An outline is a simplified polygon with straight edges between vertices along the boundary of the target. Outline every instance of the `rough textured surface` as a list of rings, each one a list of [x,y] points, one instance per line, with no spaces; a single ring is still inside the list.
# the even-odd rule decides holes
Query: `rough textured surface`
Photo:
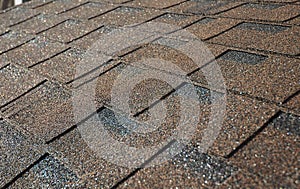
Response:
[[[6,67],[1,69],[0,72],[1,76],[0,81],[0,88],[1,92],[0,99],[0,107],[7,105],[7,104],[20,96],[21,96],[32,88],[40,83],[44,80],[44,78],[33,74],[33,73],[13,65],[9,65]]]
[[[215,183],[221,183],[236,172],[237,168],[225,162],[225,160],[211,156],[202,153],[197,150],[197,146],[191,146],[185,149],[171,160],[159,166],[148,167],[141,170],[129,180],[122,184],[119,188],[161,188],[159,187],[168,188],[175,188],[179,186],[183,186],[187,188],[208,187],[216,187]]]
[[[189,27],[186,29],[196,35],[199,39],[204,40],[215,36],[227,30],[241,22],[238,20],[236,20],[224,18],[211,18],[207,17],[207,18],[202,19]]]
[[[255,54],[247,53],[248,52],[232,51],[231,50],[222,56],[221,55],[221,59],[231,61],[242,63],[251,64],[253,65],[258,64],[266,60],[268,58],[265,56]]]
[[[37,38],[31,40],[25,44],[6,53],[1,56],[3,59],[10,63],[21,65],[26,67],[30,67],[35,65],[48,59],[66,50],[68,48],[64,45],[59,43],[53,42],[41,37],[37,37]]]
[[[35,10],[37,10],[40,12],[47,14],[57,14],[65,12],[87,2],[86,0],[59,0],[55,1],[50,1],[49,3],[43,4],[39,6],[35,7]]]
[[[28,173],[24,174],[24,176],[12,185],[11,188],[17,188],[21,187],[24,188],[32,188],[36,187],[47,188],[56,188],[75,187],[70,184],[78,180],[78,179],[75,173],[74,173],[70,170],[67,168],[51,155],[49,155],[43,159],[38,163],[32,167]]]
[[[245,23],[237,26],[221,35],[217,36],[209,41],[220,44],[229,45],[235,47],[244,48],[250,48],[275,52],[291,55],[299,55],[299,43],[292,43],[299,40],[299,26],[287,27],[278,26],[274,25],[258,24]],[[255,41],[255,43],[252,42]]]
[[[285,135],[300,135],[300,127],[299,129],[300,121],[300,117],[292,114],[287,113],[283,113],[277,117],[272,123],[271,125],[277,129],[277,130],[281,130],[283,132],[287,134]]]
[[[23,44],[33,39],[33,37],[25,34],[16,33],[11,31],[12,32],[3,33],[5,34],[0,35],[0,42],[1,40],[0,49],[0,55]]]
[[[295,111],[299,116],[300,110],[300,96],[299,94],[295,96],[286,103],[286,104],[288,107],[289,108]]]
[[[103,35],[113,31],[114,28],[115,30],[115,27],[111,26],[104,26],[86,35],[79,39],[72,42],[71,45],[76,48],[83,50],[87,50],[87,49],[91,48],[91,47],[95,41],[99,40],[101,37]]]
[[[181,3],[185,1],[186,0],[172,0],[166,1],[154,0],[150,1],[146,0],[136,0],[128,3],[129,5],[138,6],[154,8],[163,9],[173,6],[174,6]]]
[[[266,104],[249,98],[227,94],[227,104],[225,112],[225,115],[222,126],[217,130],[218,134],[217,138],[208,150],[208,153],[224,157],[230,154],[230,152],[239,146],[245,140],[249,137],[276,113],[276,109],[274,106],[270,106]],[[210,115],[211,115],[213,106],[212,102],[212,98],[209,91],[201,87],[195,86],[198,95],[200,108],[198,125],[196,126],[196,130],[191,143],[203,145],[203,137],[209,126]],[[162,124],[162,127],[169,128],[171,129],[173,125],[178,125],[182,115],[180,113],[181,109],[177,102],[171,99],[176,95],[171,95],[166,99],[152,107],[149,110],[157,108],[156,106],[164,104],[168,107],[172,107],[167,113],[165,120]],[[147,138],[153,140],[162,140],[163,136],[152,135],[156,132],[152,132]],[[137,118],[142,120],[146,118],[148,112],[139,115]],[[220,99],[223,95],[219,93],[213,93]],[[247,120],[242,119],[247,115]],[[180,87],[177,91],[181,91]],[[214,106],[218,106],[216,103]]]
[[[184,27],[194,22],[200,18],[197,16],[189,16],[181,14],[167,13],[153,20],[153,22],[160,22],[172,25],[179,27]]]
[[[90,148],[86,143],[82,137],[79,130],[75,129],[69,133],[65,136],[51,144],[51,148],[50,151],[65,165],[72,169],[77,174],[80,179],[75,185],[86,188],[92,187],[93,188],[110,188],[116,183],[132,171],[128,168],[118,166],[108,162],[106,160],[102,159],[94,152]]]
[[[292,127],[299,127],[299,117],[290,117],[286,118],[288,122],[282,122],[282,118],[287,116],[284,114],[277,118],[273,122],[269,124],[265,131],[261,133],[243,149],[231,159],[233,162],[240,167],[246,168],[251,172],[257,175],[261,176],[266,184],[271,185],[275,187],[290,188],[296,188],[299,184],[299,161],[298,159],[300,147],[299,146],[299,135],[285,132],[282,128],[275,128],[279,125],[282,125],[279,127],[286,127],[292,129]],[[273,161],[274,162],[279,162],[279,164],[274,165]],[[293,122],[292,125],[288,123]]]
[[[34,0],[0,12],[0,188],[192,188],[299,188],[299,178],[300,74],[299,0],[105,0]],[[130,154],[130,158],[122,159],[127,152],[157,147],[149,154]],[[104,130],[89,130],[94,123],[102,123]],[[124,36],[118,35],[122,26],[132,31]],[[123,165],[108,158],[123,160]],[[161,165],[149,166],[162,160]],[[185,106],[187,98],[192,104]],[[104,138],[105,132],[112,140]],[[119,149],[115,142],[123,145]],[[132,43],[128,48],[124,43]],[[128,109],[121,108],[128,104]],[[219,123],[216,118],[222,118]],[[137,162],[136,167],[130,167]],[[97,143],[104,139],[104,143]],[[101,147],[101,151],[94,148]]]
[[[20,31],[28,33],[37,34],[46,30],[57,25],[65,20],[64,17],[54,15],[40,14],[31,19],[25,21],[12,27],[12,29],[16,31]]]
[[[46,82],[31,92],[23,96],[17,100],[2,109],[2,112],[10,119],[22,123],[22,128],[28,131],[38,137],[42,139],[47,141],[74,125],[74,118],[72,112],[72,102],[67,100],[71,97],[64,89],[55,84],[50,83]]]
[[[252,58],[250,64],[245,64],[244,61],[250,61],[248,52],[239,53],[235,51],[228,51],[223,55],[217,61],[221,69],[228,89],[230,89],[242,93],[250,94],[252,96],[263,98],[274,102],[281,103],[290,96],[299,90],[299,81],[295,78],[299,78],[299,60],[290,58],[275,56],[270,56],[267,58],[263,55],[259,54],[255,55],[258,61],[252,62],[256,59]],[[191,79],[202,84],[206,84],[206,82],[201,70],[191,75]],[[270,77],[263,77],[266,75],[270,75]],[[268,88],[267,82],[270,86]]]
[[[77,51],[73,49],[69,50],[56,56],[51,59],[41,63],[32,68],[35,71],[49,78],[54,78],[52,79],[57,80],[62,83],[66,83],[74,79],[76,74],[76,64],[79,64],[85,53],[81,51]]]
[[[49,39],[60,42],[67,43],[71,42],[86,35],[91,32],[101,27],[101,24],[96,23],[91,21],[85,22],[80,21],[76,20],[72,20],[70,19],[44,32],[42,35]],[[61,32],[64,31],[66,32]]]
[[[21,8],[16,8],[9,11],[5,12],[1,14],[0,15],[0,21],[1,25],[7,26],[11,26],[22,22],[33,17],[38,14],[38,12],[34,10],[30,10]]]
[[[170,8],[169,11],[174,12],[188,13],[199,14],[209,15],[210,14],[217,14],[217,13],[225,11],[243,4],[243,2],[233,2],[227,1],[229,2],[224,1],[212,0],[191,0]]]
[[[17,128],[1,118],[0,119],[0,142],[1,146],[0,151],[1,164],[0,173],[1,177],[0,184],[0,188],[10,181],[30,165],[39,159],[39,157],[43,155],[42,149],[36,145],[37,140],[23,131]]]
[[[92,20],[98,23],[105,24],[105,25],[122,26],[130,25],[140,23],[142,23],[161,14],[161,12],[157,10],[149,9],[145,9],[138,7],[132,7],[122,6],[112,11],[98,17],[96,17]]]
[[[114,6],[110,6],[105,4],[93,3],[88,3],[77,7],[68,11],[63,14],[62,15],[69,18],[78,19],[89,19],[95,17],[111,10],[116,7]]]
[[[299,15],[299,13],[300,7],[295,5],[265,4],[253,4],[249,3],[251,4],[246,4],[244,5],[231,10],[220,14],[221,16],[239,18],[244,19],[255,20],[274,21],[278,22],[280,21],[284,21]]]

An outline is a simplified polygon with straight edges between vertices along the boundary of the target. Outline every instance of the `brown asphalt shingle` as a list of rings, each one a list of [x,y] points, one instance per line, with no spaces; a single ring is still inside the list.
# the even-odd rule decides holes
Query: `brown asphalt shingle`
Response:
[[[300,51],[299,0],[242,0],[238,1],[198,0],[34,0],[0,12],[0,187],[9,188],[299,188],[299,180],[300,74]],[[135,168],[130,166],[131,160],[125,161],[128,166],[120,165],[103,158],[91,145],[83,133],[81,129],[89,129],[91,121],[97,118],[111,137],[127,146],[142,149],[159,144],[177,133],[183,109],[177,92],[186,87],[186,83],[177,82],[178,86],[172,86],[158,77],[140,81],[130,91],[128,103],[130,110],[128,116],[114,106],[112,92],[125,70],[131,70],[131,75],[122,79],[120,87],[129,88],[128,83],[145,71],[167,76],[175,80],[191,79],[201,111],[196,114],[193,107],[186,110],[196,121],[194,135],[182,151],[174,157],[172,145],[167,145],[150,157],[141,157],[141,167]],[[227,100],[223,123],[214,141],[206,151],[201,151],[206,142],[204,137],[210,121],[214,101],[224,99],[226,93]],[[187,55],[177,49],[199,38],[211,54],[207,55],[203,49],[198,49],[197,54],[202,57],[201,62],[195,62]],[[91,84],[95,84],[92,99],[96,108],[91,112],[75,115],[74,100],[82,102],[91,95],[87,90]],[[217,63],[227,86],[209,85],[208,76],[215,77],[211,72],[205,74],[205,70],[212,67]],[[166,106],[166,115],[159,128],[152,122],[148,123],[152,112]],[[131,29],[148,28],[138,34],[130,33],[123,37],[118,36],[118,28],[124,26]],[[159,165],[147,167],[166,154],[171,158]],[[139,39],[140,43],[121,50],[123,43]],[[166,66],[159,62],[144,62],[152,58],[167,61],[173,66]],[[108,144],[102,151],[115,153],[114,144]],[[170,24],[165,28],[152,27],[151,22]],[[108,37],[97,46],[93,45],[104,36]],[[82,95],[82,99],[75,99],[75,91]],[[217,110],[222,109],[222,104],[218,104]],[[92,133],[99,139],[98,133]],[[78,67],[83,69],[79,74]]]

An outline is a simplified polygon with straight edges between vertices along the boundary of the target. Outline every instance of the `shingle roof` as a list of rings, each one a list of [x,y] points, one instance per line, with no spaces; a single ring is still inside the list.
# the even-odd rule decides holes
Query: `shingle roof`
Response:
[[[243,0],[237,1],[195,0],[34,0],[0,12],[0,160],[0,187],[7,188],[217,188],[299,188],[300,80],[300,0]],[[174,135],[184,111],[188,116],[196,114],[192,106],[185,110],[176,91],[188,85],[184,83],[175,87],[161,80],[161,75],[172,79],[187,78],[195,91],[200,110],[196,116],[195,132],[181,152],[172,156],[174,140],[164,146],[138,167],[127,166],[109,160],[114,156],[103,158],[89,140],[98,140],[102,135],[84,135],[82,128],[97,116],[112,139],[140,150],[166,140]],[[129,81],[136,76],[142,77],[141,73],[154,73],[158,78],[143,79],[132,87],[127,103],[130,108],[129,116],[115,106],[113,93],[120,77],[126,88],[130,88]],[[211,115],[215,107],[217,112],[221,107],[213,104],[227,97],[222,125],[216,138],[206,151],[202,151],[203,140],[207,134],[213,138],[209,123],[219,114]],[[80,95],[88,98],[87,87],[96,82],[94,90],[94,112],[88,115],[78,115],[73,105],[79,103],[73,93],[79,89]],[[189,50],[180,52],[177,48],[197,39],[204,42],[207,51],[196,49],[202,61],[198,65],[189,56]],[[166,106],[166,115],[160,128],[155,128],[150,121],[150,128],[138,128],[141,123],[149,120],[153,113],[163,114],[162,106]],[[214,79],[215,64],[222,74],[226,88],[222,85],[212,85],[208,78]],[[129,30],[145,26],[146,30],[140,29],[140,34],[131,33],[120,39],[118,33],[123,26]],[[165,33],[159,33],[161,28],[150,28],[152,22],[178,26],[176,30],[171,27],[162,28]],[[158,165],[148,167],[152,162],[159,161],[163,154],[169,155],[168,160]],[[139,39],[141,42],[122,49],[121,43]],[[114,152],[114,144],[110,144],[102,153]],[[154,64],[163,59],[167,66]],[[132,74],[122,79],[125,70]],[[78,68],[84,68],[85,72],[78,75]]]

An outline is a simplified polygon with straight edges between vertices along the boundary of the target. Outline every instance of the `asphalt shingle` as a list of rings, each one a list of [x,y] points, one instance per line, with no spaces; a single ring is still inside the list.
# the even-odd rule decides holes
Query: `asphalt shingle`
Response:
[[[287,28],[282,26],[270,25],[268,26],[264,24],[253,24],[245,23],[236,27],[235,27],[228,31],[210,40],[210,42],[227,45],[244,49],[249,48],[274,52],[290,55],[299,55],[299,47],[297,43],[292,43],[299,40],[299,27],[295,26]],[[252,42],[255,41],[255,43]]]

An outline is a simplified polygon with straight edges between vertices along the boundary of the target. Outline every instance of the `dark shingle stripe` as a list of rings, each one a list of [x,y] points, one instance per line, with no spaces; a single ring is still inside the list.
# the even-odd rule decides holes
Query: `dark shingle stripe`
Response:
[[[275,34],[283,31],[289,28],[289,27],[284,26],[272,25],[267,24],[251,23],[241,23],[243,24],[239,24],[236,28],[240,29],[251,30],[257,30],[255,31],[270,33]]]
[[[179,154],[175,157],[175,159],[172,163],[179,167],[183,167],[196,176],[201,176],[207,180],[212,181],[216,183],[220,183],[224,182],[227,178],[234,174],[237,170],[237,168],[225,162],[224,160],[216,158],[216,157],[202,153],[198,150],[196,146],[193,147],[189,147],[185,149]]]
[[[262,62],[266,60],[267,58],[267,56],[259,55],[245,52],[232,50],[227,51],[224,55],[219,58],[221,59],[231,61],[248,64],[254,65]]]
[[[258,4],[250,3],[245,5],[244,6],[244,7],[249,8],[264,9],[271,10],[276,9],[283,6],[284,5],[278,4]]]
[[[38,178],[40,182],[39,185],[41,186],[50,187],[50,186],[59,188],[66,187],[66,184],[70,182],[74,182],[78,181],[78,179],[75,173],[70,170],[63,165],[56,159],[52,156],[50,155],[34,166],[29,173],[29,174],[33,174],[37,176],[35,177]],[[26,177],[26,175],[23,176]]]
[[[209,10],[221,7],[229,3],[227,2],[225,2],[213,0],[214,1],[210,0],[192,0],[192,1],[197,3],[197,5],[195,5],[195,6],[188,9],[187,12],[190,12],[195,14],[204,13]]]
[[[282,113],[275,119],[274,119],[270,125],[274,126],[276,129],[280,130],[285,131],[289,134],[294,134],[300,136],[300,117],[289,113]]]
[[[131,125],[136,125],[133,127],[138,127],[138,125],[134,122],[130,120],[125,117],[121,116],[116,117],[115,112],[107,108],[106,108],[98,112],[98,117],[104,126],[104,128],[111,132],[116,133],[119,135],[123,136],[129,134],[131,131],[125,126],[127,125],[131,127],[133,126]],[[121,119],[122,123],[119,122],[118,119]]]
[[[212,18],[203,18],[205,19],[202,19],[196,23],[200,24],[206,24],[216,19]]]
[[[166,14],[165,14],[159,17],[160,18],[167,19],[176,20],[177,21],[186,19],[188,16],[186,15],[172,13],[168,13]]]

